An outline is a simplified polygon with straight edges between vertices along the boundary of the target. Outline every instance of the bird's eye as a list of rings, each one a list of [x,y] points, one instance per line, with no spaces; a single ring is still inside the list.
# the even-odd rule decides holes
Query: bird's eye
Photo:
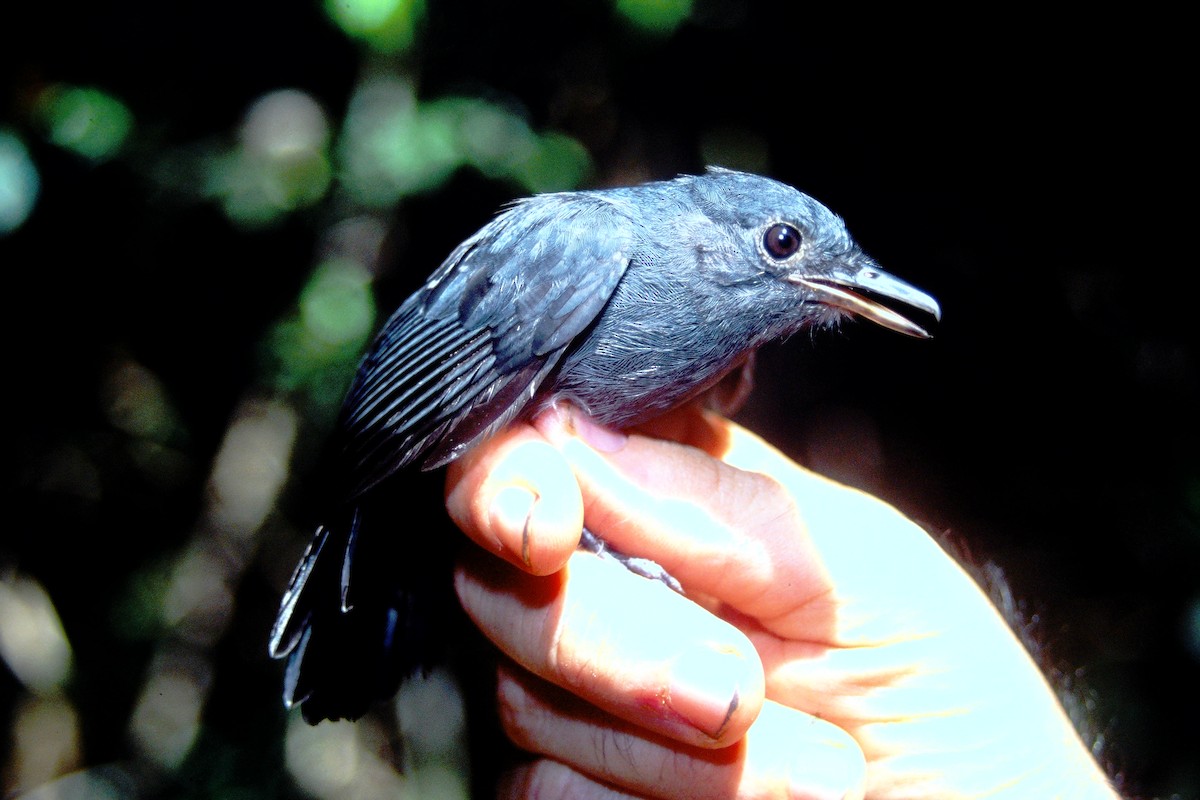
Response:
[[[795,254],[800,248],[802,241],[802,235],[794,226],[784,223],[776,223],[765,232],[763,245],[766,251],[773,259],[784,260]]]

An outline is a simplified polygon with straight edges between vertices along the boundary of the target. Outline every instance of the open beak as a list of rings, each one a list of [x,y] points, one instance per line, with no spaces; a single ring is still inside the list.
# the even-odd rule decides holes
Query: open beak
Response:
[[[869,263],[853,272],[837,273],[827,276],[793,276],[790,280],[804,286],[814,292],[816,301],[868,319],[888,329],[919,338],[931,338],[930,330],[940,319],[940,308],[936,300],[918,289]]]

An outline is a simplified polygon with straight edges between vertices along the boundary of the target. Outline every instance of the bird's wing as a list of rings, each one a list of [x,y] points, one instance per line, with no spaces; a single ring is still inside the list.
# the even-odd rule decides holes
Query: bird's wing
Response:
[[[457,248],[417,293],[408,299],[387,323],[362,364],[344,405],[340,428],[340,460],[349,477],[351,495],[363,492],[398,468],[419,461],[425,469],[443,465],[517,415],[536,392],[569,343],[592,323],[608,300],[628,265],[638,235],[633,216],[623,203],[592,194],[542,195],[516,204]]]

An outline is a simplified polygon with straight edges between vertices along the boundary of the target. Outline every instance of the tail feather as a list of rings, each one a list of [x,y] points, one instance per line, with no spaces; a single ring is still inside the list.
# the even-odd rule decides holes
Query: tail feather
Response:
[[[358,719],[380,700],[393,696],[404,678],[433,664],[440,656],[431,633],[455,604],[450,594],[452,561],[446,543],[454,540],[443,531],[401,532],[400,526],[414,527],[412,508],[402,517],[359,504],[342,507],[330,520],[319,526],[298,564],[283,598],[268,642],[271,657],[287,660],[284,683],[284,702],[288,708],[299,706],[305,719],[313,724],[323,719]]]
[[[281,599],[280,609],[273,625],[268,642],[269,653],[272,658],[279,659],[291,654],[300,642],[307,628],[311,613],[297,613],[297,608],[309,578],[329,537],[329,530],[324,526],[318,526],[316,533],[306,548],[295,568],[288,587]]]

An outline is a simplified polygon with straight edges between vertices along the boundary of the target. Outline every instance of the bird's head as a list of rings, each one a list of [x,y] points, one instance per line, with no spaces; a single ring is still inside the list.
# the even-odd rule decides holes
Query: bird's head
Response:
[[[692,189],[703,212],[730,232],[740,263],[754,265],[755,271],[795,296],[797,305],[818,304],[828,309],[868,319],[891,330],[922,338],[930,338],[932,326],[940,320],[940,306],[931,296],[881,269],[852,239],[842,219],[819,202],[789,186],[764,177],[712,167],[704,175],[693,178]]]

